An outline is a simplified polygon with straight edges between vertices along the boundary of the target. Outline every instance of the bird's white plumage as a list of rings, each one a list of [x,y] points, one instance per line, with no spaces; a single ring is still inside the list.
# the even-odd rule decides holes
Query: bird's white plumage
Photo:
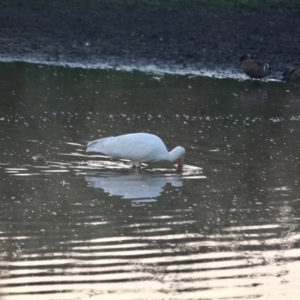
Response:
[[[166,147],[162,140],[157,136],[152,134],[144,133],[134,133],[113,137],[107,137],[96,140],[89,143],[87,147],[87,152],[95,152],[102,153],[116,159],[127,159],[137,163],[141,162],[158,161],[174,161],[178,159],[183,159],[185,152],[184,148],[179,146],[169,152]]]

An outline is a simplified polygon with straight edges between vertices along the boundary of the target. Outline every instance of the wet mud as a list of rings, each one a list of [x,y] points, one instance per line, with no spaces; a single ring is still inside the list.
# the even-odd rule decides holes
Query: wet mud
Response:
[[[228,9],[214,8],[195,2],[191,5],[148,5],[138,1],[126,4],[109,1],[1,1],[0,20],[0,57],[17,59],[32,58],[43,61],[93,63],[105,62],[111,66],[122,64],[144,65],[154,65],[161,68],[183,68],[193,70],[205,69],[212,70],[229,70],[233,72],[241,72],[239,56],[249,52],[253,57],[269,64],[274,78],[280,78],[286,67],[299,64],[300,27],[299,8],[277,6],[244,8],[238,7]]]

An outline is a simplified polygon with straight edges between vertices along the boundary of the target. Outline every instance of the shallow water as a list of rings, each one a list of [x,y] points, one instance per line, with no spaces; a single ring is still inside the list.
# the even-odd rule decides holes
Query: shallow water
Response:
[[[1,299],[245,299],[249,298],[270,299],[296,299],[299,294],[300,261],[299,238],[300,199],[299,194],[300,88],[289,84],[274,82],[242,81],[189,76],[106,70],[95,70],[15,63],[1,63],[0,72],[1,91],[0,114],[1,147],[0,160],[1,193],[0,210]],[[85,153],[86,143],[100,137],[140,131],[155,133],[163,139],[169,149],[179,145],[186,147],[185,167],[182,174],[177,174],[173,164],[144,164],[142,170],[131,169],[127,161],[113,161],[104,156]]]

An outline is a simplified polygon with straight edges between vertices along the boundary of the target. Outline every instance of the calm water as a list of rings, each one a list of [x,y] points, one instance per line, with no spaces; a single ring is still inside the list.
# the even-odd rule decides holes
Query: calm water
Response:
[[[88,70],[15,63],[0,63],[0,106],[0,182],[1,186],[0,211],[0,267],[2,300],[25,299],[129,299],[299,299],[300,287],[300,234],[299,230],[300,206],[299,152],[300,132],[300,87],[283,83],[240,81],[235,80],[104,70]],[[184,171],[179,175],[172,164],[145,165],[141,171],[132,170],[126,161],[113,161],[102,155],[86,155],[86,142],[100,137],[141,131],[155,133],[163,139],[169,149],[179,145],[184,146],[187,152]]]

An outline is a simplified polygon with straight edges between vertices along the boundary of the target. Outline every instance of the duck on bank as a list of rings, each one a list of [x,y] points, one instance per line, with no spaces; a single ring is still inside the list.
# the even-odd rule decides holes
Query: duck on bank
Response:
[[[251,78],[261,79],[271,74],[270,70],[269,69],[269,65],[265,63],[256,60],[252,60],[250,55],[248,54],[247,54],[240,57],[240,60],[242,64],[242,68],[246,75],[247,75]]]
[[[288,68],[288,70],[283,73],[283,77],[282,80],[292,83],[295,83],[300,84],[300,65],[299,65],[295,67]]]

